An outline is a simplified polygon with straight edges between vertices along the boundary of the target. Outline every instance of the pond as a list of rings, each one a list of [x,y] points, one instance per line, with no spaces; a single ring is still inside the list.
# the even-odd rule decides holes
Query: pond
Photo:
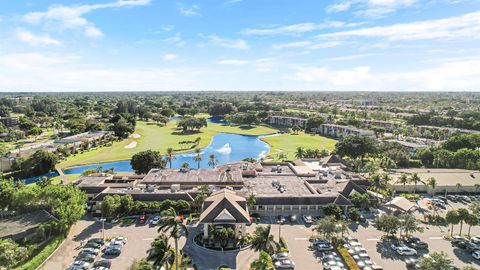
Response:
[[[231,162],[240,161],[246,158],[250,158],[259,159],[268,154],[270,148],[268,144],[260,140],[259,136],[250,136],[224,133],[220,133],[213,136],[212,141],[209,145],[201,150],[202,161],[200,163],[201,168],[211,167],[208,164],[210,155],[214,154],[219,165]],[[134,172],[130,165],[130,160],[123,160],[125,161],[108,162],[104,163],[92,164],[74,167],[64,170],[65,174],[80,174],[87,169],[96,169],[99,165],[104,169],[114,168],[114,171],[119,172]],[[178,168],[184,163],[188,163],[191,168],[197,168],[197,164],[194,158],[195,154],[194,151],[176,155],[176,159],[172,163],[172,168]]]

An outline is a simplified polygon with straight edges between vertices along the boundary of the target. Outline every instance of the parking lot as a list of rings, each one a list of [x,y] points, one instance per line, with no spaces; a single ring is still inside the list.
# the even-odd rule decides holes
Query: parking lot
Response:
[[[282,225],[277,224],[277,216],[262,216],[258,225],[254,224],[248,227],[248,232],[253,232],[257,226],[272,225],[271,232],[277,241],[279,234],[285,239],[290,253],[290,258],[295,264],[295,269],[323,269],[321,259],[321,253],[311,249],[312,243],[308,240],[313,234],[311,225],[306,224],[300,217],[293,223],[288,220]],[[96,261],[103,259],[112,259],[112,269],[127,269],[135,260],[139,260],[145,257],[151,243],[158,234],[157,229],[149,226],[136,224],[128,225],[113,225],[106,224],[105,236],[107,239],[120,236],[128,237],[128,241],[118,256],[105,255],[101,253],[96,257]],[[359,224],[353,223],[350,227],[349,237],[357,239],[363,246],[373,262],[390,270],[402,270],[407,269],[405,262],[406,258],[419,256],[400,256],[390,248],[390,243],[385,244],[380,240],[383,234],[368,223]],[[93,238],[102,238],[101,229],[101,222],[92,219],[88,220],[82,220],[73,226],[68,238],[45,264],[39,269],[66,269],[75,259],[81,248],[81,242]],[[416,234],[422,240],[428,243],[430,252],[435,251],[443,251],[454,260],[455,265],[461,267],[468,265],[479,266],[478,262],[467,251],[452,247],[451,243],[442,237],[449,233],[448,226],[425,226],[424,232]],[[241,251],[237,257],[237,269],[248,269],[251,260],[258,255],[245,252],[248,256],[243,256]],[[471,235],[480,235],[479,226],[472,228]],[[447,207],[466,207],[460,203]],[[184,245],[185,240],[181,239],[180,246]],[[454,230],[458,233],[458,225]],[[464,234],[467,229],[464,225]]]
[[[128,241],[123,248],[120,255],[116,256],[99,254],[96,258],[96,261],[103,259],[112,259],[112,269],[128,269],[132,264],[134,260],[139,260],[145,257],[151,243],[158,234],[157,228],[151,227],[147,225],[135,225],[123,226],[119,225],[113,226],[106,223],[105,226],[106,230],[105,235],[105,239],[121,236],[127,237]],[[48,270],[57,269],[67,269],[70,264],[74,261],[81,249],[81,242],[93,238],[102,238],[101,229],[102,225],[100,221],[90,220],[82,220],[78,222],[73,226],[69,235],[65,241],[52,256],[40,269]]]

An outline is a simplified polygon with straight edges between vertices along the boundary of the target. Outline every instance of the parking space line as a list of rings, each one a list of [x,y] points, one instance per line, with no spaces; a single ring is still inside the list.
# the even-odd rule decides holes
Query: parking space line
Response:
[[[141,240],[147,241],[154,240],[154,238],[145,238]]]
[[[304,241],[310,239],[308,238],[294,238],[294,240],[303,240]]]
[[[434,240],[441,240],[444,238],[442,237],[429,237],[429,239]]]
[[[375,238],[371,238],[367,239],[367,241],[378,241],[381,239]]]

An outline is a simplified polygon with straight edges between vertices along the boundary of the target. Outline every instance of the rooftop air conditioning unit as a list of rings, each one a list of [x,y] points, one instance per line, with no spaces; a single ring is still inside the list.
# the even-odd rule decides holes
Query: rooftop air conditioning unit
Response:
[[[171,192],[174,192],[172,193],[180,191],[180,184],[172,184],[171,187]]]

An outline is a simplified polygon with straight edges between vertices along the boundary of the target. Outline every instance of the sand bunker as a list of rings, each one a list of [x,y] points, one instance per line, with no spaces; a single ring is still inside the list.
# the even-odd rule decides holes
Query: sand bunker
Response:
[[[133,139],[134,138],[140,138],[141,136],[142,135],[138,134],[135,133],[131,135]]]
[[[134,141],[132,142],[123,148],[127,149],[131,149],[136,147],[137,145],[137,143],[138,142]]]

